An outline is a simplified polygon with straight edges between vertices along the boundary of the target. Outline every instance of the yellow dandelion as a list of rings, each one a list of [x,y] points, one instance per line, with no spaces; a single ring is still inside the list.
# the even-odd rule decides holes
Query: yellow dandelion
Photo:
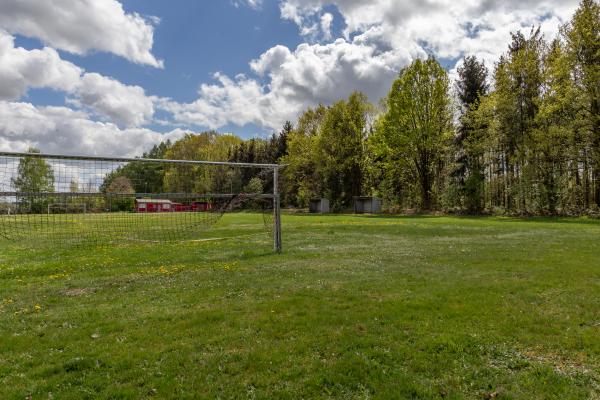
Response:
[[[40,312],[42,308],[41,305],[37,304],[35,304],[34,308],[35,312]]]

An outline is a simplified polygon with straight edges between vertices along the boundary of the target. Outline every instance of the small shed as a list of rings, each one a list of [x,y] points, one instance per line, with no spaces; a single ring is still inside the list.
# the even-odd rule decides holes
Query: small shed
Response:
[[[315,213],[319,214],[328,213],[330,212],[330,209],[329,200],[325,198],[314,198],[316,199],[311,199],[309,203],[309,212],[311,213]]]
[[[136,212],[143,213],[169,212],[173,211],[172,204],[171,200],[161,199],[135,199],[135,206]]]
[[[363,213],[372,214],[377,214],[381,213],[382,204],[382,200],[376,197],[358,196],[360,197],[354,197],[354,212],[358,214],[365,214]]]

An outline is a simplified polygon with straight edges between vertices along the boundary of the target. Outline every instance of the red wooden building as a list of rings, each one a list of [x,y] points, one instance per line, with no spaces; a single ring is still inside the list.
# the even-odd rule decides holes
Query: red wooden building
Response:
[[[203,201],[196,201],[191,204],[192,211],[209,211],[213,208],[211,203]]]
[[[135,199],[135,208],[136,212],[143,213],[169,212],[173,212],[173,205],[170,200],[160,199]]]
[[[195,201],[190,204],[192,205],[185,205],[181,203],[175,203],[169,200],[163,199],[135,199],[135,211],[139,213],[177,212],[202,212],[211,211],[213,207],[212,203],[204,201]]]

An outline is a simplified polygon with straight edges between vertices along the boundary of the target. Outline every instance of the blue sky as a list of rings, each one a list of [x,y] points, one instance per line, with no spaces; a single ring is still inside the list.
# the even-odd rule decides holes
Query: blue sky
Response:
[[[94,154],[136,155],[162,139],[176,139],[185,133],[213,129],[246,137],[267,135],[279,130],[285,120],[294,121],[303,110],[320,103],[329,104],[359,89],[375,103],[385,95],[400,70],[416,58],[434,54],[453,77],[463,55],[473,54],[484,60],[490,69],[509,41],[510,32],[540,24],[547,37],[555,36],[559,26],[569,19],[577,5],[577,0],[493,0],[489,1],[417,0],[228,0],[58,0],[48,3],[37,0],[2,0],[0,8],[0,150],[22,150],[32,145],[47,151]]]
[[[277,2],[267,2],[259,9],[235,4],[231,1],[147,0],[122,0],[124,10],[148,16],[159,16],[160,22],[155,26],[153,54],[165,61],[165,69],[158,69],[137,65],[115,55],[98,52],[83,56],[61,51],[61,57],[91,72],[103,73],[129,85],[140,85],[150,94],[163,97],[169,97],[182,102],[191,102],[196,98],[199,83],[212,81],[213,73],[220,72],[233,76],[241,73],[251,74],[248,62],[270,48],[279,44],[293,48],[303,41],[295,24],[281,19]],[[49,89],[31,89],[26,99],[37,104],[64,105],[64,96],[61,92]],[[245,137],[262,134],[264,130],[252,124],[241,127],[229,124],[220,128],[221,131],[230,131]],[[39,40],[18,35],[15,44],[27,48],[43,48],[43,43]],[[166,131],[171,127],[149,124],[155,130]]]

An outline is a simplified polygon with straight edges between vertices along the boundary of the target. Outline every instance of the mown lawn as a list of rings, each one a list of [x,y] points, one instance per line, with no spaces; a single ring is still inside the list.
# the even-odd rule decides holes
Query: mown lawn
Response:
[[[227,214],[211,233],[216,240],[164,244],[150,243],[78,246],[71,248],[0,242],[0,399],[170,398],[175,399],[215,398],[464,399],[600,399],[600,220],[417,217],[317,216],[287,215],[283,218],[284,254],[273,254],[259,215]]]

